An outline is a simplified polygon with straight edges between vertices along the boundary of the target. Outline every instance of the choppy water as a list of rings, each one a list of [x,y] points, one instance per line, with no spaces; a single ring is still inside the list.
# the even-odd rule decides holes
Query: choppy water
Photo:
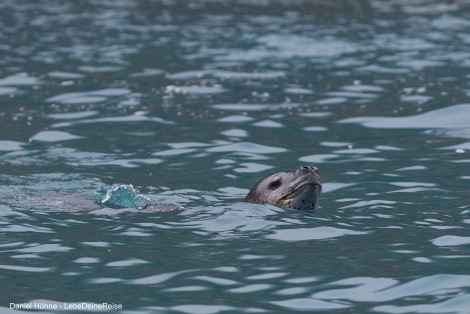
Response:
[[[10,312],[10,303],[70,304],[74,302],[122,304],[123,312],[194,313],[282,313],[291,311],[362,313],[469,313],[470,304],[470,101],[470,4],[465,1],[316,1],[312,2],[244,1],[202,1],[172,4],[164,1],[5,1],[0,6],[0,310]],[[294,168],[306,164],[319,167],[324,183],[319,212],[303,212],[240,202],[253,183],[269,172]],[[132,183],[147,199],[184,206],[184,210],[158,213],[107,207],[84,213],[88,203],[63,204],[52,195],[92,195],[103,186]]]

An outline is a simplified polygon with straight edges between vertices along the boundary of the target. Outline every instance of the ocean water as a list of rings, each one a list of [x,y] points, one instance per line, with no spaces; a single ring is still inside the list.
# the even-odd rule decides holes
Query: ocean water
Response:
[[[275,0],[243,1],[32,1],[4,0],[0,8],[0,312],[16,313],[40,310],[51,313],[96,310],[105,303],[121,313],[284,313],[288,312],[387,313],[470,313],[470,298],[470,4],[465,1],[279,1]],[[319,211],[301,211],[241,202],[251,186],[269,172],[294,169],[302,165],[317,166],[324,182]],[[123,207],[99,205],[91,198],[123,185],[135,200]],[[182,210],[156,212],[137,209],[141,203],[148,201],[182,206]]]

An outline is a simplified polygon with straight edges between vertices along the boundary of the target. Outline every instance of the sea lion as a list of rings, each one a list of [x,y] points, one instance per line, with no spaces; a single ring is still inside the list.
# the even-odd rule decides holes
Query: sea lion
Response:
[[[244,199],[245,202],[277,205],[287,208],[307,210],[308,209],[317,209],[322,188],[321,180],[317,168],[309,166],[303,166],[295,170],[277,172],[266,176],[257,182],[251,189]],[[92,195],[85,195],[78,193],[68,193],[54,192],[28,197],[28,201],[40,207],[70,210],[90,211],[104,207],[123,208],[134,208],[146,211],[170,211],[183,209],[183,207],[173,204],[160,203],[149,197],[141,194],[132,185],[120,184],[114,184],[110,186],[104,186],[99,189]]]
[[[292,171],[283,171],[270,174],[259,180],[251,189],[244,200],[245,202],[267,204],[278,205],[287,208],[302,210],[309,210],[318,209],[319,199],[322,189],[321,179],[317,168],[310,166],[302,166],[297,169]]]

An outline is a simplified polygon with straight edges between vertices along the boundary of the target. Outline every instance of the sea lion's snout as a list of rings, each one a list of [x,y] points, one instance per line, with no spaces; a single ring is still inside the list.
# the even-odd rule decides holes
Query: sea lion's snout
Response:
[[[321,188],[321,179],[318,168],[313,166],[301,166],[295,171],[296,175],[297,175],[303,179],[300,179],[311,183],[312,184],[317,185]]]
[[[317,167],[311,166],[302,166],[297,170],[303,173],[308,173],[312,172],[317,174],[318,176],[319,172],[319,169]]]

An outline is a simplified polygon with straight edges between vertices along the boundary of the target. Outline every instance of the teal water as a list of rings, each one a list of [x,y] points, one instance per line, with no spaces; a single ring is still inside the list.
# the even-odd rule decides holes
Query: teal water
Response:
[[[254,1],[193,1],[189,2],[143,1],[5,1],[0,6],[0,311],[18,313],[10,304],[41,304],[41,306],[112,303],[122,305],[121,313],[282,313],[298,311],[352,313],[469,313],[470,304],[470,70],[470,5],[464,1]],[[319,167],[324,184],[319,211],[298,211],[241,202],[251,186],[269,172],[294,169],[303,164]],[[132,207],[97,206],[86,197],[120,184],[135,187],[141,200],[179,205],[183,210],[148,212]],[[71,312],[64,307],[46,312]]]

